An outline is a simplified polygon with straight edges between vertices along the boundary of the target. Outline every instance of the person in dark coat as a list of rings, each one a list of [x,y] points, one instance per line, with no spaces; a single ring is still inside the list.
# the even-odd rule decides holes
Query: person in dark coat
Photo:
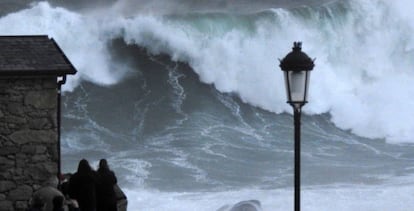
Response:
[[[83,158],[79,163],[77,172],[70,177],[69,182],[69,188],[68,192],[70,197],[78,202],[80,211],[96,211],[96,172],[92,170],[87,160]]]
[[[107,159],[101,159],[99,163],[99,167],[97,171],[98,178],[97,193],[97,211],[117,211],[117,200],[114,188],[114,186],[117,182],[117,179],[113,171],[111,171],[107,163]]]
[[[53,199],[53,211],[65,211],[64,204],[64,197],[62,196],[55,196]]]

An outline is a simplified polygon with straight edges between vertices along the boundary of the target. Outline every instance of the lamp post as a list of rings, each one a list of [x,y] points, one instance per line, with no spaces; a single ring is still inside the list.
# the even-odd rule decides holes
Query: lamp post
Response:
[[[301,149],[300,138],[300,130],[301,108],[307,103],[308,91],[308,87],[310,76],[310,72],[314,66],[314,60],[310,59],[307,54],[301,51],[301,42],[295,42],[291,52],[286,55],[280,62],[280,67],[284,74],[287,97],[287,102],[293,107],[294,113],[294,127],[295,131],[294,136],[294,184],[294,211],[300,211],[300,182],[301,176],[300,169],[301,157],[300,153]]]

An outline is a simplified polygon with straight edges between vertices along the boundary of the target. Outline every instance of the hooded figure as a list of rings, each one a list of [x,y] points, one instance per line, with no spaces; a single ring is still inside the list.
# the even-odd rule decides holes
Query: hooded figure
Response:
[[[105,159],[101,159],[99,163],[99,167],[97,171],[98,178],[97,193],[97,211],[117,211],[117,201],[114,186],[117,182],[117,179],[113,171],[111,171]]]
[[[96,211],[96,173],[92,169],[89,164],[87,160],[82,159],[79,163],[77,172],[70,177],[69,184],[68,192],[70,197],[78,201],[79,207],[81,211]]]

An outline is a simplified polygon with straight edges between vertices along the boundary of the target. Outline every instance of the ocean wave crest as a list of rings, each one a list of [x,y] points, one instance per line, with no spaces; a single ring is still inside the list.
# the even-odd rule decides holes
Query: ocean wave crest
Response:
[[[407,5],[414,4],[405,0],[391,1],[379,0],[349,1],[337,1],[317,7],[302,7],[294,9],[271,9],[252,14],[218,13],[192,13],[168,15],[138,14],[126,16],[117,12],[115,6],[92,12],[76,13],[63,8],[53,7],[47,2],[36,3],[30,8],[13,13],[0,18],[0,33],[4,35],[29,34],[47,34],[56,40],[79,71],[76,76],[71,76],[65,86],[66,90],[71,91],[83,80],[103,85],[115,84],[128,75],[129,68],[115,62],[110,56],[108,43],[115,38],[121,38],[128,44],[146,48],[150,54],[168,54],[172,60],[189,64],[198,75],[202,82],[212,84],[221,92],[237,94],[244,102],[277,113],[292,111],[285,102],[285,93],[282,76],[277,59],[281,58],[289,52],[293,41],[303,41],[303,50],[316,59],[316,66],[313,72],[310,87],[310,103],[304,107],[304,113],[311,114],[330,113],[332,121],[339,127],[369,138],[385,138],[391,143],[414,142],[413,106],[414,86],[413,62],[414,50],[414,18]]]

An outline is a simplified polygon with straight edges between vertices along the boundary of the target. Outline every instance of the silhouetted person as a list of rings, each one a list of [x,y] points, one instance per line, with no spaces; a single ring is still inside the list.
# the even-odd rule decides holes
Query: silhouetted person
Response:
[[[62,196],[55,196],[53,199],[53,211],[65,211],[64,206],[64,197]]]
[[[107,163],[106,159],[101,159],[99,163],[99,167],[97,171],[98,178],[97,193],[97,211],[117,211],[117,200],[114,188],[114,186],[117,182],[117,179],[113,171],[111,171]]]
[[[67,173],[62,175],[62,178],[60,186],[60,190],[63,194],[64,196],[68,196],[69,192],[69,180],[72,175],[71,173]]]
[[[69,182],[69,196],[77,201],[79,205],[80,211],[96,211],[96,173],[92,169],[89,164],[87,160],[82,159],[79,163],[77,172],[70,177]]]

